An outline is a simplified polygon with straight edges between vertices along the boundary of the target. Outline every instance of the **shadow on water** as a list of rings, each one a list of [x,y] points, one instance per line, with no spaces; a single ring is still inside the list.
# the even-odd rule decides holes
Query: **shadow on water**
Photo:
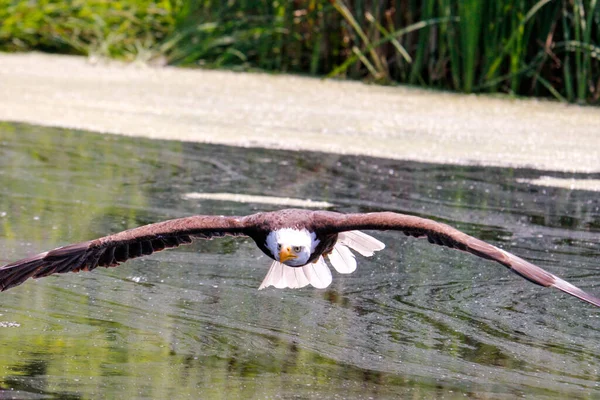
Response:
[[[235,398],[394,398],[401,396],[416,398],[511,398],[517,396],[588,398],[600,397],[600,315],[596,309],[558,292],[534,286],[492,263],[390,232],[377,232],[388,248],[371,259],[360,258],[356,273],[335,278],[327,290],[257,290],[270,262],[249,240],[228,238],[209,241],[131,261],[122,267],[34,280],[0,295],[0,398]],[[183,199],[188,192],[223,192],[312,199],[332,202],[337,210],[347,212],[382,210],[406,212],[443,221],[529,259],[591,292],[600,293],[600,202],[594,193],[528,186],[517,181],[541,176],[537,171],[491,168],[459,167],[315,153],[303,153],[148,140],[4,123],[0,127],[0,264],[58,246],[165,219],[195,214],[245,214],[279,208],[274,205]]]

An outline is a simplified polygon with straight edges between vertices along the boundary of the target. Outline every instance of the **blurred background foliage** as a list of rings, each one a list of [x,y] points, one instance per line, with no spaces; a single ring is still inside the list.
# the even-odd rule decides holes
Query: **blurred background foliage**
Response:
[[[465,92],[507,93],[512,95],[552,97],[562,101],[595,104],[600,100],[600,7],[597,0],[505,0],[490,2],[475,0],[329,0],[255,0],[249,1],[181,0],[69,1],[47,0],[0,0],[0,51],[27,51],[31,50],[114,58],[152,63],[283,72],[367,80],[385,84],[402,83],[432,88]]]

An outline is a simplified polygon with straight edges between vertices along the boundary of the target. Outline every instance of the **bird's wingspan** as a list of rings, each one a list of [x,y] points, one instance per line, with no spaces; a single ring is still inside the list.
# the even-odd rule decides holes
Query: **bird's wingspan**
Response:
[[[414,237],[425,237],[432,243],[469,252],[480,257],[498,262],[531,282],[548,287],[554,287],[600,308],[600,299],[587,293],[573,285],[531,263],[481,240],[475,238],[444,224],[418,217],[389,212],[361,214],[341,214],[327,211],[281,210],[280,212],[260,213],[244,217],[196,216],[171,220],[144,226],[97,239],[62,247],[15,262],[0,268],[0,291],[19,285],[29,278],[38,278],[52,274],[94,269],[99,266],[109,267],[118,265],[127,260],[191,242],[195,238],[210,238],[228,235],[252,237],[260,248],[266,251],[260,239],[266,230],[289,225],[303,224],[308,216],[311,231],[329,234],[360,230],[397,230]],[[317,261],[302,267],[303,277],[297,277],[293,286],[299,287],[309,283],[316,287],[327,287],[331,281],[331,273],[321,256]],[[346,233],[341,235],[342,243],[364,254],[369,254],[383,248],[383,244],[363,234],[358,236]],[[352,260],[344,260],[343,271],[353,269]]]
[[[424,237],[431,243],[468,252],[480,257],[498,262],[524,278],[536,284],[547,287],[554,287],[562,291],[594,305],[600,307],[600,299],[588,293],[535,265],[495,246],[466,234],[448,225],[424,218],[390,212],[378,212],[362,214],[342,214],[325,211],[314,213],[313,220],[314,229],[329,233],[362,230],[391,230],[402,231],[405,235],[419,238]]]
[[[177,247],[182,244],[190,244],[194,238],[201,238],[208,239],[227,235],[236,236],[243,236],[248,234],[248,228],[245,217],[192,216],[143,226],[94,240],[61,247],[12,263],[0,268],[0,292],[19,285],[29,278],[38,278],[57,273],[76,272],[83,270],[92,270],[99,266],[112,267],[128,260],[146,255],[169,248]]]

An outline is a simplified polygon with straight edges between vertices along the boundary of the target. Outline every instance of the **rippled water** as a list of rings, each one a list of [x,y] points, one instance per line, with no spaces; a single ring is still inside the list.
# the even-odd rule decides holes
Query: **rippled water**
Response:
[[[366,398],[427,398],[600,397],[600,311],[569,296],[530,284],[497,264],[390,232],[375,233],[388,247],[371,259],[359,256],[359,269],[348,277],[334,273],[334,282],[327,290],[257,290],[270,262],[249,239],[229,238],[207,241],[128,262],[121,267],[31,281],[0,295],[0,398]],[[517,180],[538,178],[542,173],[525,170],[448,166],[314,153],[301,153],[136,139],[4,123],[0,125],[0,260],[2,264],[58,246],[165,219],[195,214],[242,214],[277,209],[275,205],[184,199],[187,192],[222,192],[321,200],[335,204],[334,210],[348,212],[382,210],[405,212],[443,221],[522,256],[592,292],[600,294],[600,202],[597,193],[529,186]]]

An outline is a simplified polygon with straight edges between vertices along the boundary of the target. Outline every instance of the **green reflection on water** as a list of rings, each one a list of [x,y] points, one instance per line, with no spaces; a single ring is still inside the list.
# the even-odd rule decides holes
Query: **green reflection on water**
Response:
[[[127,263],[121,268],[33,281],[0,295],[0,391],[0,398],[18,391],[60,398],[200,398],[303,398],[330,397],[365,398],[500,397],[527,395],[597,397],[600,342],[597,317],[574,301],[532,289],[502,270],[453,252],[401,239],[390,233],[379,234],[389,247],[376,259],[359,259],[359,271],[347,277],[336,276],[329,290],[255,291],[269,263],[248,240],[229,238],[207,242]],[[487,240],[509,245],[559,272],[588,274],[588,285],[600,284],[591,266],[597,255],[592,235],[584,236],[600,221],[597,201],[582,194],[556,190],[546,203],[535,191],[514,185],[515,170],[436,166],[311,153],[303,154],[146,140],[0,122],[0,259],[4,263],[50,248],[165,219],[198,213],[234,215],[275,208],[271,206],[222,202],[191,202],[181,199],[187,192],[232,192],[330,200],[342,211],[392,210],[439,218]],[[524,218],[548,236],[547,241],[536,242]],[[580,269],[563,268],[575,259]]]
[[[14,225],[18,224],[21,229],[27,231],[28,238],[35,242],[49,241],[54,242],[76,240],[101,230],[97,225],[103,214],[112,215],[118,206],[122,225],[128,227],[137,224],[136,218],[139,210],[146,206],[146,187],[141,183],[153,177],[136,162],[136,146],[133,141],[120,145],[116,143],[116,138],[108,136],[104,138],[97,135],[82,135],[81,132],[51,129],[34,135],[34,129],[5,123],[0,125],[0,139],[7,146],[2,153],[2,192],[6,194],[0,198],[0,208],[8,215],[3,219],[4,237],[15,238]],[[160,158],[160,146],[150,146],[143,149],[145,158]],[[175,151],[182,144],[171,142],[162,145]],[[78,223],[67,223],[72,219],[76,219]],[[40,229],[49,225],[52,229]]]

